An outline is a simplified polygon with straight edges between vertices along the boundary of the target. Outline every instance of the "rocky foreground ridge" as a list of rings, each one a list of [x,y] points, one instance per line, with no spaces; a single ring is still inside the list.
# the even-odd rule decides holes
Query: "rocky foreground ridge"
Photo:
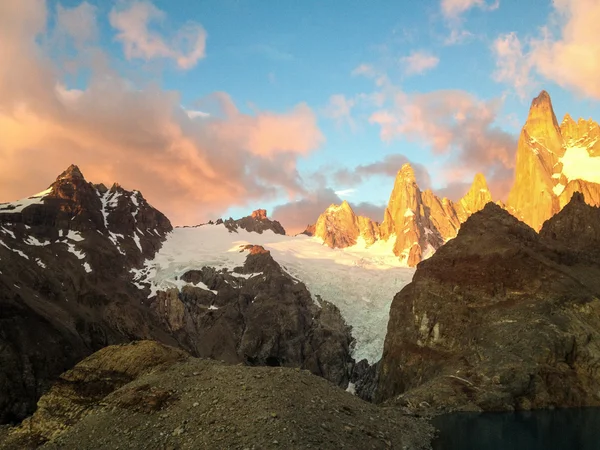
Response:
[[[40,399],[37,411],[19,427],[0,429],[0,449],[12,450],[42,447],[46,449],[72,448],[83,449],[113,449],[117,448],[156,449],[303,448],[428,449],[433,429],[425,421],[405,416],[396,409],[377,407],[349,394],[307,371],[287,368],[233,366],[212,360],[192,358],[181,350],[150,341],[139,341],[131,344],[107,347],[95,353],[61,376],[51,390]]]
[[[600,406],[600,208],[587,205],[582,194],[576,193],[564,209],[544,224],[539,234],[492,202],[464,223],[456,237],[419,265],[412,281],[393,300],[380,370],[377,398],[416,409],[440,412],[450,410],[525,410],[534,408]]]
[[[304,284],[285,273],[264,248],[239,249],[248,254],[242,266],[229,271],[203,267],[185,272],[178,288],[154,291],[134,281],[133,274],[160,249],[172,228],[167,218],[148,204],[139,191],[128,191],[116,184],[109,188],[87,182],[76,166],[71,166],[45,191],[32,197],[0,206],[0,423],[17,422],[33,412],[37,401],[59,375],[93,352],[105,346],[140,339],[151,339],[182,348],[196,356],[211,357],[233,363],[302,367],[345,387],[354,363],[350,355],[352,337],[337,308],[324,302],[318,308]],[[278,223],[269,221],[264,210],[236,225],[246,227],[276,227]]]
[[[600,127],[592,120],[580,119],[576,122],[567,114],[561,124],[557,122],[549,94],[544,90],[532,101],[527,120],[519,137],[516,155],[514,181],[505,206],[509,212],[539,232],[544,222],[562,209],[568,202],[574,192],[581,192],[588,204],[600,206],[600,159],[594,159],[600,155]],[[335,248],[343,248],[355,245],[361,236],[367,246],[380,239],[393,243],[392,251],[404,263],[411,267],[430,256],[447,241],[455,237],[462,223],[472,214],[480,210],[489,202],[493,201],[484,176],[477,173],[470,189],[465,196],[456,202],[436,196],[431,190],[420,191],[412,167],[407,163],[399,170],[381,225],[367,217],[356,216],[347,202],[337,205],[331,205],[305,233],[321,238],[326,245]]]

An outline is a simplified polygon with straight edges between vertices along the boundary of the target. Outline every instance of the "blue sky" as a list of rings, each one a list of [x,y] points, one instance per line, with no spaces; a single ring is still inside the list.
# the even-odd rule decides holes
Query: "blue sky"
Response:
[[[581,9],[593,0],[527,1],[505,0],[426,0],[418,2],[343,0],[318,1],[270,0],[230,0],[210,1],[156,0],[149,2],[116,1],[90,1],[89,15],[98,32],[86,41],[87,48],[99,48],[113,71],[134,86],[154,86],[163,92],[177,93],[182,108],[216,114],[205,100],[216,92],[226,93],[242,115],[286,115],[301,103],[309,108],[321,137],[309,149],[297,150],[292,163],[300,176],[295,193],[281,186],[265,195],[255,195],[228,202],[221,215],[239,217],[260,206],[268,209],[300,199],[296,205],[310,217],[339,191],[353,204],[385,205],[393,184],[393,173],[401,167],[372,166],[381,161],[403,161],[398,154],[427,169],[430,180],[418,179],[419,183],[452,197],[458,197],[478,170],[485,173],[499,197],[506,194],[516,139],[527,114],[529,102],[542,88],[550,91],[559,121],[567,110],[575,117],[599,117],[598,94],[575,69],[554,76],[546,67],[560,63],[559,56],[568,62],[569,54],[550,52],[557,45],[579,45],[584,37],[567,37],[568,26],[585,20]],[[73,36],[86,32],[75,28],[61,46],[47,45],[62,23],[58,12],[81,7],[81,1],[48,1],[43,49],[59,69],[59,81],[69,89],[86,90],[95,69],[82,65],[70,74],[61,66],[67,58],[82,59],[85,52]],[[161,54],[129,53],[111,14],[129,11],[136,3],[148,6],[160,16],[146,20],[143,32],[161,39],[170,48]],[[182,68],[174,55],[192,51],[177,37],[188,27],[205,30],[204,53]],[[358,166],[369,166],[360,178],[335,177],[340,168],[352,173]],[[465,115],[472,126],[468,139],[461,135],[464,126],[456,117]],[[279,210],[283,218],[295,205]],[[394,122],[387,129],[381,118]]]

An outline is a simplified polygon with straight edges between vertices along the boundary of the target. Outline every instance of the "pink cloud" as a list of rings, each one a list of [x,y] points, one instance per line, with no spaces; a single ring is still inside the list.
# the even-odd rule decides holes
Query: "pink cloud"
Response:
[[[47,19],[43,1],[24,0],[19,8],[11,7],[12,2],[0,2],[0,65],[5,68],[0,73],[0,149],[0,202],[26,197],[47,187],[62,170],[72,163],[78,164],[89,181],[109,183],[119,180],[127,189],[139,189],[152,204],[167,214],[176,224],[197,223],[220,215],[231,206],[243,206],[277,198],[283,193],[293,196],[305,194],[296,166],[298,157],[309,153],[323,141],[314,113],[305,103],[280,114],[264,111],[242,114],[227,94],[215,93],[204,102],[215,105],[216,114],[192,119],[181,106],[178,92],[163,90],[155,85],[136,85],[120,77],[105,64],[94,65],[91,80],[84,89],[69,89],[58,76],[58,72],[35,41],[44,30]],[[98,53],[98,61],[106,62],[107,56]]]
[[[327,105],[322,112],[324,116],[335,121],[338,126],[346,124],[352,129],[354,129],[356,125],[352,117],[352,110],[356,104],[355,100],[351,98],[348,98],[342,94],[335,94],[330,97]]]
[[[534,72],[538,75],[578,94],[600,99],[600,38],[597,26],[600,20],[600,4],[595,0],[557,0],[553,2],[555,10],[538,36],[531,36],[521,39],[514,33],[499,36],[493,47],[497,63],[496,80],[512,86],[518,93],[522,91],[529,93],[527,87],[531,86],[534,79]]]
[[[320,188],[313,191],[307,192],[305,196],[301,199],[276,206],[273,211],[272,215],[273,219],[278,220],[284,227],[288,235],[295,235],[305,230],[307,225],[314,224],[322,213],[332,204],[340,204],[343,200],[332,189],[326,188]],[[365,216],[377,221],[382,222],[385,207],[366,202],[362,202],[357,204],[350,204],[356,214]]]
[[[150,23],[164,21],[166,16],[164,12],[160,10],[150,3],[145,1],[135,1],[126,8],[112,8],[109,18],[111,26],[118,31],[116,39],[122,42],[127,59],[139,58],[143,59],[164,58],[173,59],[181,69],[188,69],[195,66],[197,62],[205,56],[206,33],[202,26],[192,21],[183,27],[169,40],[149,28]]]
[[[96,7],[84,1],[76,7],[70,8],[66,8],[59,4],[57,7],[56,28],[62,32],[73,38],[76,43],[80,45],[97,38],[98,34],[98,30],[96,18]]]
[[[477,7],[488,10],[493,10],[499,8],[499,0],[489,3],[484,0],[441,0],[441,9],[444,16],[450,19],[455,19],[470,9]]]
[[[516,148],[516,137],[498,128],[495,123],[501,104],[499,100],[483,101],[464,91],[456,90],[433,91],[429,93],[408,95],[397,89],[393,96],[388,97],[389,107],[372,113],[370,122],[379,125],[381,139],[388,142],[399,138],[420,143],[428,147],[433,153],[446,158],[442,172],[446,183],[465,181],[477,172],[482,172],[489,178],[495,180],[493,194],[502,199],[508,192],[505,188],[505,183],[500,181],[511,177]]]
[[[530,60],[523,52],[522,44],[515,33],[509,33],[499,37],[494,41],[493,50],[496,56],[496,70],[493,75],[493,79],[498,82],[505,83],[513,86],[517,94],[523,99],[527,96],[532,83],[530,74],[531,68]]]
[[[412,75],[421,74],[434,68],[439,64],[439,58],[425,51],[416,51],[407,56],[403,57],[399,60],[404,69],[405,75]]]
[[[464,20],[462,16],[468,11],[476,7],[485,11],[492,11],[499,8],[500,0],[496,0],[488,3],[486,0],[442,0],[440,4],[441,11],[450,30],[450,34],[445,40],[445,45],[453,45],[462,43],[471,38],[473,34],[463,28],[463,24]]]

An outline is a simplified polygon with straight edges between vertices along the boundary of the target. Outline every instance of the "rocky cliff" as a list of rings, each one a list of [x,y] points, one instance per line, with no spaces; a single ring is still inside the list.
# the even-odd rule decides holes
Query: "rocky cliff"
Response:
[[[270,230],[277,234],[285,235],[286,233],[284,228],[278,221],[269,219],[267,216],[267,211],[264,209],[260,209],[253,211],[251,215],[235,220],[231,218],[224,221],[220,219],[217,224],[223,223],[230,231],[235,232],[240,228],[250,232],[255,232],[261,234],[265,231]]]
[[[539,230],[544,222],[562,209],[576,191],[583,192],[587,202],[593,205],[600,205],[600,175],[589,169],[598,165],[594,157],[598,156],[600,149],[600,129],[594,121],[580,119],[577,123],[567,114],[559,127],[550,97],[546,91],[542,91],[532,102],[527,120],[521,132],[518,143],[515,168],[514,182],[507,201],[508,210],[536,230]]]
[[[209,267],[186,272],[182,278],[188,285],[159,292],[151,301],[150,307],[162,321],[164,325],[184,348],[189,348],[194,354],[234,363],[245,363],[251,365],[302,367],[343,387],[347,386],[353,361],[350,356],[351,334],[338,309],[333,305],[322,301],[320,307],[314,303],[305,285],[285,272],[266,249],[260,246],[250,246],[241,250],[249,252],[244,265],[232,271],[219,270]]]
[[[313,235],[323,239],[324,243],[333,248],[343,248],[356,245],[359,237],[361,237],[367,245],[372,245],[379,237],[379,225],[369,218],[362,216],[357,216],[347,201],[344,200],[340,205],[331,204],[324,213],[320,215],[314,227],[311,231]]]
[[[438,250],[434,256],[420,264],[411,283],[396,295],[392,303],[378,386],[378,400],[390,399],[415,409],[454,410],[501,410],[600,405],[600,260],[596,244],[600,241],[600,209],[585,204],[581,195],[576,194],[564,209],[545,223],[540,235],[492,202],[462,225],[457,237]]]
[[[344,201],[341,205],[331,205],[319,218],[313,229],[308,227],[306,233],[322,238],[324,243],[334,248],[343,248],[356,245],[358,237],[362,237],[366,245],[371,245],[378,240],[393,241],[393,252],[404,263],[411,267],[428,257],[448,240],[455,236],[462,222],[475,212],[483,208],[487,202],[491,201],[491,196],[483,174],[477,174],[469,191],[459,202],[455,203],[446,198],[439,199],[431,190],[421,191],[417,184],[413,168],[407,163],[398,172],[381,225],[366,217],[356,216],[348,202]]]
[[[129,269],[153,254],[160,246],[171,225],[167,218],[149,205],[138,191],[126,191],[117,185],[108,189],[102,185],[89,184],[76,166],[71,166],[45,191],[33,197],[2,205],[0,211],[0,336],[0,422],[20,420],[31,411],[40,395],[47,390],[52,379],[92,352],[108,344],[129,341],[132,337],[160,339],[175,344],[144,304],[140,292],[130,281]]]
[[[172,228],[167,218],[149,205],[140,192],[126,190],[116,184],[109,188],[87,182],[77,166],[71,166],[46,190],[35,196],[0,206],[0,423],[19,421],[32,412],[36,402],[58,375],[91,353],[105,346],[140,339],[154,339],[184,348],[196,355],[255,365],[261,364],[304,367],[345,387],[353,362],[350,356],[351,334],[336,308],[325,303],[319,309],[304,285],[284,272],[268,253],[250,251],[243,266],[231,273],[203,267],[183,275],[189,282],[185,288],[160,291],[150,297],[147,289],[134,281],[134,273],[160,249]],[[284,234],[284,228],[266,218],[266,211],[258,210],[254,215],[231,223],[233,233],[239,226],[259,233],[268,229]]]

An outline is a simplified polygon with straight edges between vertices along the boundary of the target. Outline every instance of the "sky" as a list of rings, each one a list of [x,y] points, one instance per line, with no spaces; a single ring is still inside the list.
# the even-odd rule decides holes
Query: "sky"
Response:
[[[138,190],[176,225],[195,224],[220,217],[240,217],[263,207],[291,233],[300,231],[331,204],[347,199],[357,212],[381,221],[396,173],[406,161],[413,165],[419,186],[456,200],[466,192],[476,172],[484,173],[495,199],[505,199],[511,185],[517,139],[531,101],[543,88],[550,93],[559,122],[567,111],[574,117],[600,119],[600,2],[596,0],[427,0],[419,1],[308,0],[106,1],[4,0],[0,4],[0,201],[11,201],[45,189],[71,162],[78,165],[89,181]]]

